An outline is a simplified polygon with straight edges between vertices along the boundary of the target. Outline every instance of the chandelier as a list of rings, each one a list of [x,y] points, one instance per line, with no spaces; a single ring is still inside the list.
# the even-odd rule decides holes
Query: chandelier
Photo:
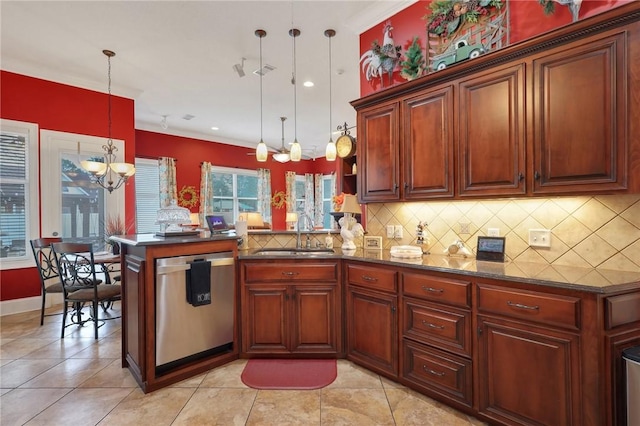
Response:
[[[115,162],[117,147],[113,146],[112,135],[112,126],[111,79],[111,58],[116,55],[113,51],[107,50],[103,50],[103,54],[107,56],[108,60],[108,143],[101,148],[106,151],[103,157],[105,161],[95,161],[89,160],[81,161],[81,165],[83,169],[90,173],[91,181],[96,184],[105,189],[110,193],[114,190],[122,186],[129,178],[135,174],[135,165],[128,163],[121,163]]]

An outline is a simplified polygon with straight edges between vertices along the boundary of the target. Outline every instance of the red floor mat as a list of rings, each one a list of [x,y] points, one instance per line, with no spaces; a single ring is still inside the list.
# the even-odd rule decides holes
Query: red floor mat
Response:
[[[249,387],[257,389],[288,390],[304,390],[321,388],[328,385],[334,381],[337,375],[336,359],[284,359],[249,359],[241,375],[242,382]]]

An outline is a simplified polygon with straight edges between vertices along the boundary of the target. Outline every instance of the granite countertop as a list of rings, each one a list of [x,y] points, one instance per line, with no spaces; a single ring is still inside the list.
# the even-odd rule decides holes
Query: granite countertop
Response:
[[[110,240],[123,244],[134,246],[147,246],[156,245],[177,244],[191,243],[207,241],[212,241],[237,240],[238,238],[234,232],[229,233],[213,235],[209,237],[202,237],[199,235],[171,236],[164,237],[155,235],[154,233],[144,234],[137,234],[116,236],[112,236]]]
[[[318,253],[310,257],[255,254],[259,249],[239,251],[239,260],[271,259],[288,260],[292,258],[301,259],[322,259],[339,258],[347,260],[357,260],[386,265],[407,267],[412,269],[450,273],[496,279],[500,279],[550,287],[578,290],[603,294],[640,288],[640,272],[631,272],[570,266],[552,265],[524,262],[499,262],[478,261],[473,257],[450,256],[429,254],[415,259],[392,257],[389,250],[365,250],[359,249],[352,253],[344,253],[337,247],[334,254]]]

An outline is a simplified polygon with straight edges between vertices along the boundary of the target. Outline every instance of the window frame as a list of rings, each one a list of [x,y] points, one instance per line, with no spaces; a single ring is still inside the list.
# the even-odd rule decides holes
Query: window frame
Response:
[[[136,157],[134,161],[137,168],[139,164],[140,165],[147,166],[155,166],[156,173],[159,180],[159,165],[157,159],[153,159],[138,157]],[[144,231],[140,232],[139,224],[138,219],[139,219],[138,208],[140,200],[138,198],[138,189],[143,186],[136,182],[136,218],[136,231],[140,233],[154,233],[160,231],[160,225],[156,224],[154,231]],[[160,209],[160,203],[159,186],[158,191],[157,198],[158,202],[156,210]]]
[[[8,270],[32,267],[35,267],[35,262],[31,253],[29,241],[40,237],[40,204],[39,199],[40,195],[39,176],[40,159],[38,151],[39,143],[39,124],[5,119],[0,119],[0,132],[24,133],[28,135],[28,145],[26,148],[26,170],[24,182],[25,188],[25,256],[10,258],[0,258],[0,270]]]
[[[257,170],[251,169],[233,168],[218,166],[211,166],[211,174],[229,174],[233,175],[232,181],[233,191],[233,197],[217,197],[214,195],[211,201],[213,206],[213,199],[231,199],[233,202],[233,224],[237,221],[240,213],[239,208],[239,203],[237,181],[238,175],[251,176],[259,180],[258,172]],[[253,198],[244,197],[241,199],[249,199],[253,200]],[[259,202],[257,195],[256,196],[256,203]],[[224,212],[215,212],[217,213],[224,214]]]

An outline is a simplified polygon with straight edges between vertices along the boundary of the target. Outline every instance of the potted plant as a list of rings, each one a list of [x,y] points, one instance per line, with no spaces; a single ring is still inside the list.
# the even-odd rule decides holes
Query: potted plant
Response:
[[[109,215],[105,221],[104,232],[105,243],[111,247],[112,254],[119,254],[120,250],[120,247],[118,243],[109,239],[113,236],[120,235],[125,235],[131,227],[125,225],[124,221],[120,215]]]

